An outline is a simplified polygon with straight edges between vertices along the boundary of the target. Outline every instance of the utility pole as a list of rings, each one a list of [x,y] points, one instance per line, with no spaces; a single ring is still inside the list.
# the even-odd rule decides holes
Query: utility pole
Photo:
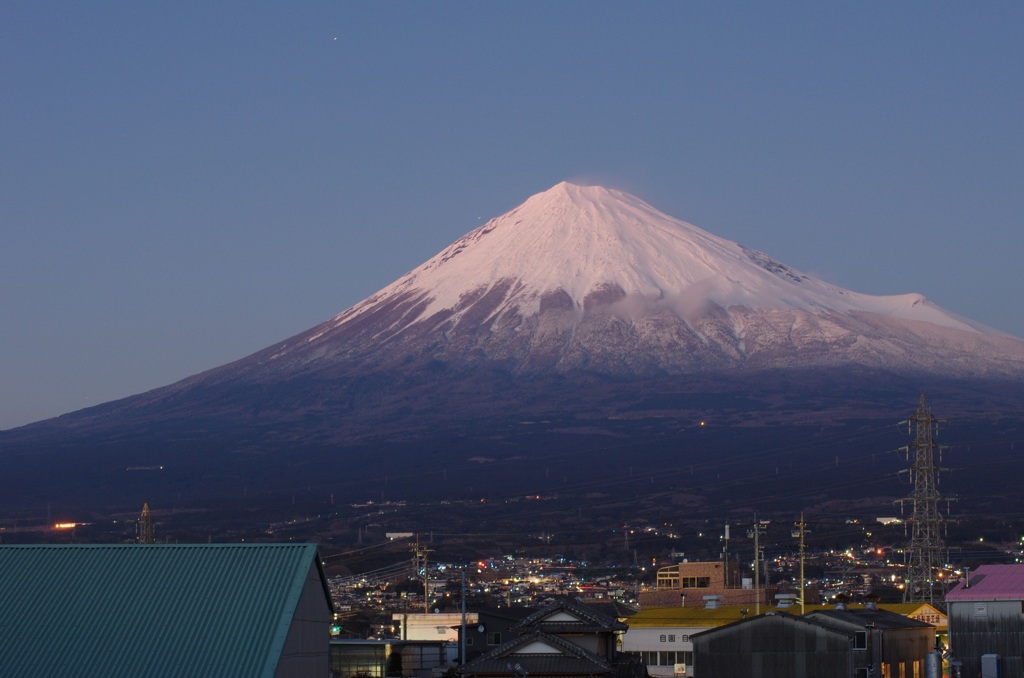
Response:
[[[799,587],[800,595],[799,597],[801,609],[801,615],[805,614],[805,578],[804,574],[805,554],[805,535],[811,531],[806,529],[803,513],[801,511],[800,521],[794,525],[799,529],[791,531],[792,536],[800,539],[799,546],[800,562]]]
[[[934,590],[936,570],[944,563],[945,547],[941,534],[943,520],[938,510],[939,494],[938,489],[939,471],[946,470],[936,466],[934,453],[938,446],[940,463],[942,448],[933,442],[933,435],[937,434],[940,421],[933,417],[924,394],[920,394],[918,408],[913,418],[900,422],[900,426],[907,424],[908,433],[914,432],[914,442],[900,449],[912,466],[906,470],[914,487],[913,493],[899,502],[912,502],[913,511],[909,521],[911,526],[911,540],[905,551],[907,572],[903,600],[907,602],[926,602],[933,605],[936,597]]]
[[[152,518],[148,503],[144,503],[143,508],[137,523],[137,543],[144,544],[152,544],[155,542]]]
[[[418,571],[422,566],[423,574],[424,596],[424,613],[429,615],[429,586],[428,563],[428,554],[433,550],[426,548],[425,544],[421,545],[417,532],[415,543],[409,546],[414,553],[413,561],[414,565],[414,571]]]
[[[759,537],[765,533],[766,523],[758,521],[755,513],[753,529],[748,533],[748,537],[752,536],[754,540],[754,574],[755,602],[755,616],[760,614],[761,595],[760,584],[760,563],[763,559],[763,554],[759,545]]]
[[[466,606],[466,568],[463,566],[461,581],[461,613],[460,636],[460,645],[459,664],[461,666],[466,664],[467,629]]]
[[[724,531],[724,544],[722,553],[724,581],[726,588],[730,587],[729,574],[729,560],[728,547],[730,536],[730,525],[726,521]]]

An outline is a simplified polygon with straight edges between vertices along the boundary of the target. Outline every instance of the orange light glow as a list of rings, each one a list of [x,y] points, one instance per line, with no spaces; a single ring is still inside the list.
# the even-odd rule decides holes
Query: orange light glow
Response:
[[[52,529],[59,530],[64,530],[73,529],[79,525],[79,523],[71,522],[66,523],[55,523]]]

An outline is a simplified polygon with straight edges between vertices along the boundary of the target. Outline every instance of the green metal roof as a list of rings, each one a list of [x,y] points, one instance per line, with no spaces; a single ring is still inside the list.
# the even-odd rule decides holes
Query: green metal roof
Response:
[[[225,545],[0,545],[0,674],[26,676],[58,675],[73,676],[273,676],[297,605],[311,567],[323,578],[315,544],[229,544]]]

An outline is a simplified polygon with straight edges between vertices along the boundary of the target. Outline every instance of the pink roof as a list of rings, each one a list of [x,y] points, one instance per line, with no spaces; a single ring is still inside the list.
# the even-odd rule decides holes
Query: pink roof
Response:
[[[961,580],[946,596],[946,601],[1001,600],[1024,600],[1024,565],[982,565],[970,573],[969,580]],[[969,587],[964,585],[969,582]]]

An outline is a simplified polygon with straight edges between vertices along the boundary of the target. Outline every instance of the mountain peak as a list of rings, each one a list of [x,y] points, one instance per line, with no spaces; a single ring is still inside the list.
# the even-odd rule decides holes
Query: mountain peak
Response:
[[[512,372],[585,370],[623,375],[697,373],[725,370],[854,365],[897,371],[934,371],[976,374],[1024,373],[1024,343],[948,312],[916,293],[875,297],[840,288],[788,266],[759,251],[719,237],[662,212],[628,192],[561,182],[475,229],[388,286],[321,325],[252,357],[259,370],[309,369],[324,361],[341,369],[394,369],[422,363],[458,365],[497,364]]]
[[[984,331],[988,329],[947,313],[917,295],[878,297],[855,293],[816,279],[775,260],[765,254],[714,235],[664,213],[629,193],[599,186],[585,186],[563,181],[468,233],[434,257],[368,299],[336,317],[336,322],[345,322],[395,293],[417,297],[417,313],[406,316],[404,324],[420,321],[440,312],[462,313],[468,298],[502,296],[489,314],[517,313],[527,318],[540,312],[543,300],[557,294],[566,309],[581,313],[594,296],[655,306],[683,315],[711,308],[795,310],[816,313],[826,310],[844,314],[857,311],[893,315],[967,331]]]

